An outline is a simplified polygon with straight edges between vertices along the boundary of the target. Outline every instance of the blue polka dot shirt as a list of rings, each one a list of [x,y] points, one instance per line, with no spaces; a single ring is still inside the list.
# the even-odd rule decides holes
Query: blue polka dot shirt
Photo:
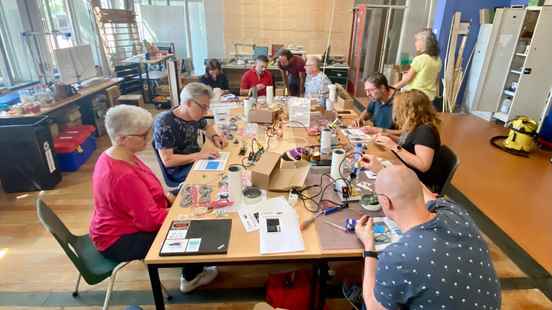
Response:
[[[436,214],[435,218],[428,222],[417,226],[404,233],[399,241],[387,247],[380,255],[377,263],[375,296],[379,303],[388,309],[397,309],[405,306],[410,309],[500,309],[501,301],[500,284],[492,264],[488,249],[476,225],[463,208],[448,200],[439,199],[428,203],[428,209]]]

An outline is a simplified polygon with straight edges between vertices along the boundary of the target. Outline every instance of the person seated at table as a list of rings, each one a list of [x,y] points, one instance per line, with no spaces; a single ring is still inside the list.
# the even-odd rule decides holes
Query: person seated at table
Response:
[[[203,159],[216,158],[219,154],[217,150],[206,148],[202,150],[198,143],[198,138],[199,130],[204,130],[208,139],[211,139],[214,145],[219,148],[223,148],[226,144],[226,140],[223,135],[218,134],[214,125],[208,123],[204,117],[209,109],[210,100],[212,97],[212,89],[208,86],[197,82],[193,82],[186,85],[182,90],[180,96],[180,104],[171,110],[160,113],[156,118],[154,123],[153,136],[155,147],[158,151],[162,162],[170,178],[178,182],[183,182],[191,169],[194,162]]]
[[[305,79],[305,61],[302,56],[294,55],[289,50],[285,49],[281,49],[278,53],[278,66],[281,72],[284,82],[286,88],[289,96],[295,96],[299,97],[303,96]]]
[[[143,108],[127,105],[121,105],[110,108],[107,112],[105,119],[106,130],[113,145],[102,153],[95,164],[92,180],[93,200],[94,206],[89,229],[93,244],[102,255],[115,261],[122,262],[144,259],[168,213],[168,207],[174,200],[174,196],[163,191],[163,187],[153,172],[136,154],[144,150],[150,144],[151,136],[152,114]],[[215,279],[218,273],[215,267],[204,268],[193,265],[183,267],[180,287],[182,292],[188,292]]]
[[[432,190],[436,190],[440,185],[437,180],[441,170],[438,155],[441,147],[441,143],[439,131],[440,121],[434,108],[428,97],[422,91],[416,90],[402,92],[395,96],[392,113],[397,128],[402,132],[400,136],[396,137],[392,135],[380,134],[376,135],[374,142],[395,153],[398,158],[406,165],[414,170],[420,179],[426,186]],[[376,162],[372,170],[376,173],[383,167]]]
[[[247,96],[252,94],[252,88],[256,88],[258,96],[266,96],[266,86],[273,86],[273,79],[271,73],[267,69],[269,61],[268,57],[265,55],[260,55],[256,57],[255,66],[250,69],[243,74],[241,79],[240,86],[240,96]]]
[[[375,73],[368,76],[364,81],[364,86],[366,94],[371,100],[364,111],[359,115],[359,119],[355,121],[354,125],[357,127],[362,127],[363,131],[369,134],[374,134],[384,132],[399,134],[399,131],[391,131],[394,125],[392,112],[393,108],[393,101],[396,93],[397,93],[396,89],[388,85],[387,77],[380,73]]]
[[[376,255],[374,245],[373,220],[365,215],[356,223],[355,232],[364,248],[364,271],[362,294],[366,309],[501,309],[501,287],[492,263],[488,248],[478,228],[465,209],[451,201],[443,199],[434,199],[423,186],[410,168],[396,165],[381,170],[377,176],[375,184],[375,191],[385,216],[394,221],[403,233],[401,238]]]
[[[208,59],[205,70],[205,74],[200,78],[200,82],[204,84],[209,86],[214,89],[218,88],[224,91],[229,91],[229,83],[227,78],[222,69],[220,62],[216,59]]]
[[[321,59],[315,56],[308,56],[305,66],[306,72],[307,74],[305,84],[305,90],[304,95],[308,98],[319,98],[322,94],[327,96],[329,92],[328,85],[333,84],[330,80],[321,70]]]

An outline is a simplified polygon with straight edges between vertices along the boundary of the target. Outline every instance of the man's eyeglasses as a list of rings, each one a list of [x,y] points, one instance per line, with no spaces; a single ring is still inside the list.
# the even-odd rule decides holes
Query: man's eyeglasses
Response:
[[[388,201],[391,206],[392,206],[392,201],[389,196],[385,195],[387,194],[379,193],[374,193],[375,195],[385,197]]]
[[[209,106],[206,106],[201,104],[197,101],[195,100],[191,100],[198,106],[199,106],[202,111],[205,112],[209,110]]]

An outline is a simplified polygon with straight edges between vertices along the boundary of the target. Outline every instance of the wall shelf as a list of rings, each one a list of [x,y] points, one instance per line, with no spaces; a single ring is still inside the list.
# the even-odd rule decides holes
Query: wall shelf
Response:
[[[508,121],[508,115],[507,113],[497,112],[493,115],[494,118],[499,120],[505,123]]]
[[[508,96],[513,97],[515,96],[515,92],[510,90],[504,90],[504,94]]]

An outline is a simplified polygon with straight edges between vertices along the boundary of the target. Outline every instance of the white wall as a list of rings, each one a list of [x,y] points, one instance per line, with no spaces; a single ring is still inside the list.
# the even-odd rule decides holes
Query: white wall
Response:
[[[207,52],[209,58],[224,58],[224,0],[210,0],[204,1],[205,13],[206,17],[207,41]]]

